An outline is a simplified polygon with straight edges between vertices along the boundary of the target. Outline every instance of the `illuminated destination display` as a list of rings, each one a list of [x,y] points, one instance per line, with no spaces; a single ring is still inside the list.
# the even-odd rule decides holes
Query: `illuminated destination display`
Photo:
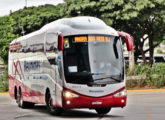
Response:
[[[87,36],[76,36],[75,38],[74,36],[74,41],[77,42],[87,42]]]
[[[86,41],[91,42],[110,42],[110,36],[96,35],[90,35],[86,36],[75,36],[74,38],[74,42],[88,42]]]

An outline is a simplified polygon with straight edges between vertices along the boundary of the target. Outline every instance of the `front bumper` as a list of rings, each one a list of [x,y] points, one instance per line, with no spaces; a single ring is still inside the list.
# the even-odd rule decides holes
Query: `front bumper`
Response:
[[[98,97],[92,97],[81,95],[79,93],[79,97],[73,98],[67,98],[63,97],[63,107],[64,109],[79,108],[88,108],[92,109],[96,108],[111,107],[122,107],[126,106],[126,104],[127,96],[119,96],[121,97],[117,96],[119,97],[114,96],[114,94],[106,95],[108,96]]]

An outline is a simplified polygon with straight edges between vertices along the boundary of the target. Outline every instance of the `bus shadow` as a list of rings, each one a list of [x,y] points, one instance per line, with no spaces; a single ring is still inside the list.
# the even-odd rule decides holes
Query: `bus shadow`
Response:
[[[105,118],[111,118],[113,117],[120,118],[124,116],[109,115],[108,114],[106,115],[100,115],[95,112],[88,110],[90,111],[86,111],[79,109],[81,110],[68,110],[63,113],[60,117],[63,118],[100,118],[98,119]]]
[[[47,112],[48,114],[47,109],[45,105],[35,105],[34,109],[33,107],[32,109],[38,112],[44,113],[47,114]]]
[[[100,118],[98,119],[105,118],[123,118],[123,116],[113,115],[108,115],[110,114],[104,115],[100,115],[95,112],[88,110],[90,111],[86,111],[79,109],[80,110],[74,109],[70,109],[72,110],[65,110],[60,116],[56,116],[56,117],[63,118]],[[42,105],[36,105],[33,109],[38,112],[44,113],[45,114],[49,114],[47,110],[46,106]]]

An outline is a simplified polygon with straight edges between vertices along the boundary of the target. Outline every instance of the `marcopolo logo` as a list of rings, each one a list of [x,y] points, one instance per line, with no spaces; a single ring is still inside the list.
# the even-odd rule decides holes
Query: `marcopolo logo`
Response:
[[[89,90],[90,93],[103,93],[105,91],[103,90]]]

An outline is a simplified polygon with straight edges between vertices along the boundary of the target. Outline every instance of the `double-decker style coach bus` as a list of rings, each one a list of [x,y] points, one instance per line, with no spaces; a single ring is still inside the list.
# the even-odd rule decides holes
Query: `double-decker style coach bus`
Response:
[[[124,107],[126,104],[126,98],[127,98],[125,86],[125,72],[123,52],[122,50],[121,35],[125,38],[128,50],[130,52],[133,48],[132,39],[129,34],[123,32],[119,32],[108,26],[100,19],[93,17],[85,17],[63,18],[46,25],[39,30],[11,41],[9,53],[9,64],[8,68],[9,80],[9,92],[11,97],[15,99],[19,107],[23,108],[35,106],[33,104],[46,104],[48,111],[52,114],[58,115],[63,112],[63,110],[75,108],[84,108],[95,109],[98,114],[105,114],[109,112],[112,107]]]

